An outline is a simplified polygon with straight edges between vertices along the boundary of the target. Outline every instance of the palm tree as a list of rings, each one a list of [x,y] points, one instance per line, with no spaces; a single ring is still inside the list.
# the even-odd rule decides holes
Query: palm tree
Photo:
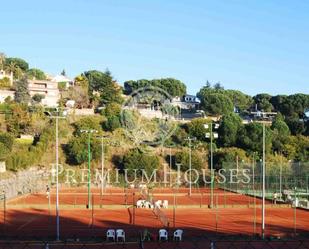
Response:
[[[1,70],[3,70],[6,58],[6,55],[2,52],[0,52],[0,64]]]
[[[9,62],[11,63],[7,64],[5,70],[9,72],[12,72],[17,79],[20,79],[22,77],[23,73],[23,72],[20,68],[15,62]]]
[[[9,72],[13,72],[14,74],[15,70],[16,72],[17,66],[15,62],[9,62],[11,63],[7,64],[5,69]]]

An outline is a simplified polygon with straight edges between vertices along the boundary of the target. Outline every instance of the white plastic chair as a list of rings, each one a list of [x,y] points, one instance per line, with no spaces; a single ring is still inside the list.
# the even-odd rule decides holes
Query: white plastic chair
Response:
[[[147,201],[145,201],[144,205],[145,203],[145,208],[148,209],[153,209],[153,206],[151,202]]]
[[[159,208],[161,208],[162,204],[162,201],[160,200],[158,200],[155,202],[155,206]]]
[[[173,236],[174,240],[178,240],[181,241],[182,239],[183,230],[179,229],[177,229],[174,233],[174,238]]]
[[[168,207],[168,200],[164,200],[162,206],[163,208],[167,209]]]
[[[136,207],[139,208],[143,208],[144,206],[145,200],[138,200],[136,203]]]
[[[161,241],[161,239],[166,240],[168,240],[168,233],[166,229],[160,229],[159,232],[159,241]]]
[[[292,203],[293,207],[299,207],[299,199],[297,198],[295,199],[294,199]]]
[[[123,229],[117,229],[116,231],[117,243],[119,240],[120,237],[124,243],[125,241],[125,233]]]
[[[115,240],[115,230],[111,229],[108,229],[106,234],[107,240],[112,239],[114,242]]]

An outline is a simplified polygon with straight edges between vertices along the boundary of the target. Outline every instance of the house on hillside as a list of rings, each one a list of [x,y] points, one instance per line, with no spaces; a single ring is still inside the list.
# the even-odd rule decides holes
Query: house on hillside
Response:
[[[188,94],[181,97],[177,97],[173,98],[172,103],[172,105],[179,107],[180,109],[187,110],[198,110],[201,102],[199,98],[193,95],[188,95]]]
[[[68,87],[74,86],[74,80],[71,79],[66,76],[62,75],[58,75],[54,77],[51,77],[51,81],[59,83],[65,83],[65,88],[70,88]]]
[[[278,113],[276,112],[267,112],[256,110],[258,111],[251,111],[250,113],[250,117],[254,120],[255,120],[272,121],[273,121],[273,120]]]
[[[41,103],[46,106],[50,107],[54,107],[58,105],[58,102],[60,98],[60,95],[58,87],[58,83],[54,81],[42,80],[28,80],[28,89],[31,96],[32,97],[36,94],[40,94],[44,96],[44,98]]]

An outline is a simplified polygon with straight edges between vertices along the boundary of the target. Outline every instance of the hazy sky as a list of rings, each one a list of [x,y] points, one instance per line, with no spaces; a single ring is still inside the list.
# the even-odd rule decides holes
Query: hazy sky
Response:
[[[69,76],[74,76],[86,70],[93,69],[104,70],[108,67],[116,79],[122,84],[125,80],[146,78],[175,77],[187,84],[189,93],[196,93],[207,81],[220,82],[227,88],[238,89],[250,94],[265,92],[273,94],[283,93],[287,94],[299,92],[309,93],[309,1],[261,0],[226,1],[152,0],[63,0],[43,1],[1,1],[0,50],[10,56],[17,56],[26,59],[32,67],[38,67],[51,74],[58,74],[64,67]]]

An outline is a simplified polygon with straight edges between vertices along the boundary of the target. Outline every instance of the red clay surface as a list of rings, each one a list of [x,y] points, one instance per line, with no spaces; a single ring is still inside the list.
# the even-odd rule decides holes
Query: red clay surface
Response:
[[[173,209],[173,198],[172,190],[155,190],[154,191],[154,199],[169,199],[170,209],[161,209],[169,219],[170,231],[181,227],[185,232],[185,236],[190,237],[216,235],[247,235],[251,236],[255,233],[260,233],[261,221],[261,211],[259,207],[256,208],[236,205],[240,203],[247,204],[253,202],[254,198],[232,193],[221,195],[223,190],[215,190],[215,203],[224,204],[225,202],[230,204],[237,203],[234,207],[207,208],[209,201],[209,189],[194,191],[192,196],[188,196],[187,189],[180,189],[176,199],[178,205],[184,206]],[[81,206],[63,207],[64,204],[71,205],[71,204],[82,205],[87,203],[87,189],[81,188],[79,189],[61,189],[60,196],[60,212],[61,238],[70,238],[95,237],[104,239],[107,228],[124,228],[128,238],[132,237],[137,238],[140,232],[147,228],[155,235],[163,225],[151,210],[133,208],[132,206],[107,206],[126,203],[123,189],[108,189],[102,201],[104,205],[102,209],[98,206],[100,199],[99,189],[93,189],[95,208],[88,210]],[[0,209],[0,226],[2,236],[31,237],[54,237],[56,224],[55,211],[55,195],[53,190],[51,197],[51,212],[48,208],[48,199],[44,193],[25,196],[8,201],[4,218],[4,211]],[[266,209],[266,235],[271,235],[283,237],[292,235],[296,233],[309,235],[309,212],[304,210],[297,210],[287,207],[272,206],[268,205]],[[130,189],[128,203],[132,203],[133,195]],[[43,205],[31,208],[23,205]],[[135,201],[141,195],[135,193]]]
[[[61,236],[70,238],[79,237],[90,237],[94,236],[103,238],[107,228],[123,228],[129,237],[138,237],[139,231],[143,231],[146,228],[156,234],[158,229],[164,227],[151,210],[127,208],[118,208],[116,209],[97,209],[93,210],[79,209],[60,210]],[[174,211],[170,209],[164,211],[170,222],[170,228],[183,228],[186,236],[206,236],[215,233],[219,235],[254,235],[254,208],[222,208],[218,209],[198,208],[180,208],[175,210],[175,225],[174,222]],[[49,237],[55,235],[55,210],[51,211],[40,209],[7,209],[4,223],[3,211],[0,217],[1,221],[2,235],[11,236],[32,237]],[[302,210],[296,210],[296,223],[294,223],[294,210],[290,208],[266,208],[266,234],[283,237],[293,235],[295,231],[302,234],[309,234],[309,212]],[[256,233],[260,233],[261,214],[261,210],[256,208]]]
[[[154,200],[168,200],[169,205],[189,205],[206,206],[210,205],[210,189],[205,188],[203,189],[193,189],[191,197],[189,196],[188,189],[182,188],[179,189],[174,193],[172,189],[157,189],[151,190],[151,195]],[[100,194],[100,189],[94,187],[91,191],[92,195],[91,200],[95,205],[133,205],[133,194],[135,191],[135,198],[134,196],[135,203],[139,198],[143,198],[139,191],[130,189],[126,190],[119,188],[114,188],[106,189],[103,195]],[[234,206],[241,205],[248,205],[261,204],[261,200],[257,198],[230,192],[219,189],[214,189],[214,205]],[[60,205],[70,205],[74,206],[79,205],[86,205],[88,202],[87,188],[71,188],[69,189],[61,189],[59,193],[59,201]],[[8,205],[25,205],[29,206],[34,205],[48,205],[49,200],[45,192],[36,194],[28,195],[16,198],[8,201]],[[50,203],[53,204],[56,202],[56,195],[54,189],[50,195]],[[267,204],[271,204],[270,202],[266,202]]]

